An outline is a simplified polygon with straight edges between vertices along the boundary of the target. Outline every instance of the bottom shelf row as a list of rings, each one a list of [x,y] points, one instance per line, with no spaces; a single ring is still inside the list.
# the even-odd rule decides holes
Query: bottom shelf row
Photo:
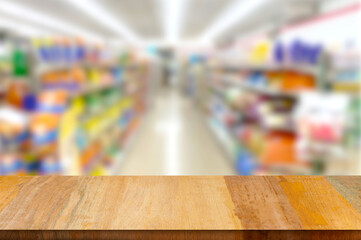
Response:
[[[205,114],[205,119],[212,133],[218,141],[220,146],[231,161],[240,175],[310,175],[331,174],[338,174],[341,172],[353,172],[357,175],[358,167],[358,153],[354,148],[348,149],[344,149],[343,158],[334,158],[330,155],[313,157],[312,160],[304,160],[299,155],[303,153],[297,152],[297,136],[292,133],[279,131],[270,131],[268,132],[256,127],[230,128],[223,123],[218,119],[210,114]],[[328,143],[329,147],[338,147]]]
[[[22,141],[19,148],[11,149],[1,152],[0,171],[0,175],[47,175],[51,174],[68,175],[116,175],[124,155],[138,130],[142,118],[146,110],[142,101],[130,98],[126,96],[117,102],[95,115],[85,121],[77,121],[82,115],[78,108],[76,100],[70,105],[67,111],[63,113],[57,126],[57,132],[43,130],[41,135],[34,136],[30,135]]]

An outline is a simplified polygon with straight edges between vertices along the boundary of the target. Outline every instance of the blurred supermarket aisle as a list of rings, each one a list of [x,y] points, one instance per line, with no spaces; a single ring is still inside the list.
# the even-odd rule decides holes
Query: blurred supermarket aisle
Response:
[[[137,137],[125,157],[120,174],[125,175],[229,175],[236,174],[234,168],[229,160],[222,151],[209,129],[207,127],[200,113],[194,105],[191,99],[187,98],[174,89],[168,88],[163,90],[156,99],[153,107],[145,118],[142,126]]]
[[[361,174],[361,67],[361,35],[357,33],[361,4],[359,0],[253,0],[226,0],[162,1],[152,0],[114,1],[108,0],[51,2],[39,0],[0,0],[0,175],[51,175],[177,174],[304,175],[322,175]]]

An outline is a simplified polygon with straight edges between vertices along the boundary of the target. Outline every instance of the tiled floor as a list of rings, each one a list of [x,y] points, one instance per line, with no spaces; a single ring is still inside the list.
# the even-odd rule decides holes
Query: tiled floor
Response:
[[[146,116],[138,133],[133,143],[126,154],[120,169],[120,174],[125,175],[231,175],[236,174],[231,162],[227,157],[208,128],[200,112],[192,101],[175,90],[169,89],[162,91],[156,99],[153,106]]]

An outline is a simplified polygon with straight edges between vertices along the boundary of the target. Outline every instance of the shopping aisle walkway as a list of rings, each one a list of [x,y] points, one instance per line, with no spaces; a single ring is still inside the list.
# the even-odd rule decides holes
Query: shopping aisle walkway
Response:
[[[175,90],[169,89],[162,91],[155,101],[154,105],[148,113],[134,142],[125,156],[124,161],[120,170],[120,175],[231,175],[236,173],[230,161],[222,151],[208,127],[192,101]]]

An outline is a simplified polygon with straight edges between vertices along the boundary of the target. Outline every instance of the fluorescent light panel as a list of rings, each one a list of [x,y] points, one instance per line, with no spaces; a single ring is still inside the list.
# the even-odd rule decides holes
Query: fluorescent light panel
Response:
[[[202,34],[201,39],[213,39],[235,24],[244,19],[252,13],[258,8],[270,0],[239,0],[232,4],[231,4],[211,26]]]
[[[67,23],[64,21],[59,20],[53,17],[48,15],[18,4],[7,0],[2,0],[0,6],[0,11],[2,11],[13,16],[24,19],[24,20],[44,26],[52,29],[56,29],[69,34],[74,35],[85,37],[94,40],[101,41],[101,38],[95,34],[74,26],[74,24]]]
[[[1,18],[0,19],[0,28],[4,28],[17,33],[24,36],[29,37],[37,37],[50,35],[51,33],[48,31],[43,30],[29,25],[20,23],[9,19]]]
[[[122,21],[112,15],[101,6],[97,1],[91,0],[66,0],[74,6],[78,8],[89,15],[97,21],[103,23],[104,26],[120,35],[126,39],[133,43],[139,43],[140,41],[139,37]]]
[[[184,13],[186,9],[187,3],[188,5],[188,0],[161,0],[161,4],[163,19],[162,18],[163,24],[163,26],[166,38],[168,41],[173,43],[179,41],[179,38],[182,27],[184,17]]]

